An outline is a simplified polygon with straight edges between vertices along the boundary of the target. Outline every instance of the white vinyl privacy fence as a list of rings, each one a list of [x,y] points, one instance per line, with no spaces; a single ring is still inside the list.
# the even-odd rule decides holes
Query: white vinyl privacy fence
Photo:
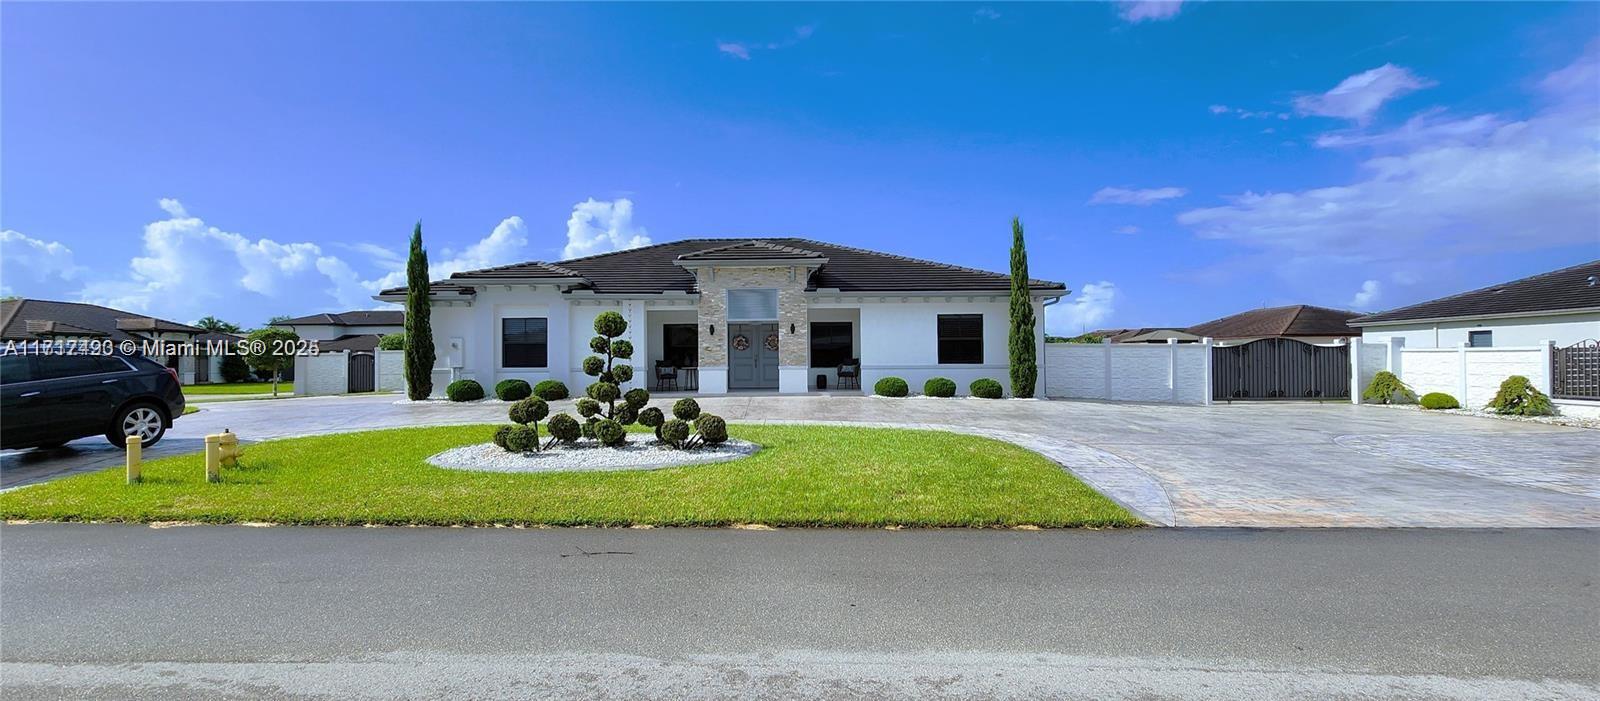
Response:
[[[1526,376],[1542,393],[1551,394],[1551,372],[1552,342],[1548,341],[1532,346],[1502,347],[1469,347],[1464,344],[1449,348],[1405,348],[1403,338],[1390,338],[1384,343],[1359,342],[1359,352],[1353,352],[1353,375],[1358,387],[1352,394],[1355,401],[1360,402],[1359,394],[1379,371],[1391,371],[1419,395],[1431,392],[1443,392],[1456,398],[1464,408],[1480,408],[1492,400],[1502,382],[1512,375]]]
[[[338,351],[297,357],[295,364],[295,395],[300,396],[314,396],[343,394],[355,391],[399,391],[404,389],[402,366],[404,351]],[[370,362],[352,358],[353,352],[372,356]],[[351,376],[352,371],[370,373],[360,377]]]
[[[1211,362],[1213,345],[1207,338],[1203,343],[1187,344],[1113,344],[1047,343],[1045,349],[1045,395],[1050,398],[1095,399],[1113,401],[1210,404],[1212,400]]]

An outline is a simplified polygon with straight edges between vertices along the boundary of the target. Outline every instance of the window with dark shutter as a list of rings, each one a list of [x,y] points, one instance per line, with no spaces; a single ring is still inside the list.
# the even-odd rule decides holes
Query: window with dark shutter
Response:
[[[502,318],[501,361],[502,367],[511,368],[543,368],[547,366],[547,318]]]
[[[853,357],[852,323],[848,322],[815,322],[810,325],[810,336],[811,352],[810,365],[814,368],[833,368],[849,362]]]
[[[981,314],[953,314],[937,316],[937,324],[938,364],[983,364],[983,323]]]

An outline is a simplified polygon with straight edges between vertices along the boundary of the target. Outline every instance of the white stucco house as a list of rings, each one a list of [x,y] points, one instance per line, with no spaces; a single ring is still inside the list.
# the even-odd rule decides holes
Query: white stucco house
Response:
[[[432,332],[437,348],[435,391],[456,378],[473,379],[488,387],[503,379],[561,380],[578,393],[593,380],[581,372],[597,314],[617,310],[628,320],[636,373],[630,386],[675,388],[713,394],[742,391],[801,393],[820,389],[870,390],[880,377],[901,376],[917,391],[929,377],[952,378],[963,393],[972,380],[990,377],[1008,386],[1009,275],[792,237],[684,240],[557,262],[535,261],[455,274],[430,286]],[[1068,293],[1061,283],[1033,280],[1030,285],[1036,320],[1043,321],[1043,307]],[[403,304],[405,288],[384,290],[376,299]],[[1042,392],[1044,333],[1036,329]]]
[[[322,313],[287,319],[273,323],[272,326],[293,331],[301,339],[318,341],[320,351],[370,351],[376,349],[381,336],[404,332],[404,312],[397,310],[358,310],[335,313]]]
[[[1454,348],[1463,344],[1472,348],[1515,346],[1533,346],[1549,340],[1557,348],[1600,339],[1600,259],[1578,265],[1350,320],[1350,325],[1359,329],[1365,343],[1384,343],[1390,338],[1401,338],[1405,348]]]

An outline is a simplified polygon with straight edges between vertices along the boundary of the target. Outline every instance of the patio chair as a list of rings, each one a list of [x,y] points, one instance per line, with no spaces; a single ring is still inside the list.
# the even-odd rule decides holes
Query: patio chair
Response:
[[[838,389],[844,389],[849,388],[856,389],[860,389],[859,377],[860,375],[860,362],[858,358],[837,367]]]
[[[677,380],[678,374],[676,366],[669,365],[664,361],[655,361],[655,368],[656,390],[663,391],[670,389],[676,391],[678,388]]]

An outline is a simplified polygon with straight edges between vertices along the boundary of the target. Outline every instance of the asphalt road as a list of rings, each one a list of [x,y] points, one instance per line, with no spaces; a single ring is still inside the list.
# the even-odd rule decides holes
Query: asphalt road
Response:
[[[1600,530],[1431,531],[1361,530],[907,531],[325,528],[32,524],[0,526],[0,690],[7,699],[80,697],[137,698],[385,698],[585,696],[613,698],[934,698],[955,697],[1232,698],[1261,697],[1594,698],[1600,687]]]

